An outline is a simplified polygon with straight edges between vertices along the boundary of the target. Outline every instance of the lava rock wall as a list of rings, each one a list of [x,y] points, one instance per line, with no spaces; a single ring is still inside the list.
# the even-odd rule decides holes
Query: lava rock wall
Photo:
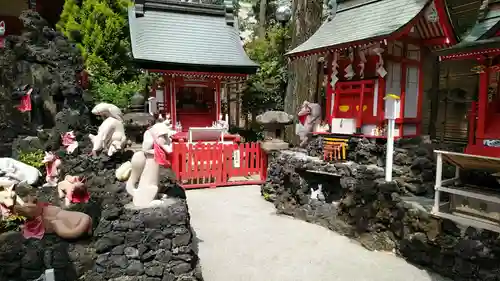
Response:
[[[438,148],[436,144],[431,143],[429,139],[425,138],[415,138],[413,139],[404,139],[396,141],[393,159],[393,177],[404,189],[408,194],[414,195],[425,196],[431,198],[434,196],[434,182],[435,164],[433,150]],[[386,148],[386,140],[380,139],[350,138],[347,150],[347,160],[352,161],[359,164],[368,165],[372,164],[381,167],[385,167]],[[312,142],[308,144],[307,153],[310,156],[323,158],[323,137],[318,135]],[[438,145],[440,150],[463,151],[463,146]],[[454,174],[454,167],[445,165],[444,170],[445,176]]]
[[[373,250],[391,250],[395,249],[397,253],[411,262],[431,269],[454,280],[499,280],[500,264],[500,244],[499,235],[490,231],[460,226],[448,220],[439,219],[428,215],[433,201],[424,197],[409,196],[404,186],[397,182],[389,183],[384,182],[384,169],[374,164],[362,165],[353,162],[341,163],[326,163],[303,153],[288,151],[273,154],[268,165],[268,181],[262,188],[262,194],[265,199],[274,203],[279,213],[290,215],[309,222],[318,224],[358,240],[367,248]],[[318,189],[318,184],[322,185],[323,193],[325,198],[311,199],[311,191]]]
[[[90,203],[74,205],[69,209],[89,214],[93,221],[93,236],[75,241],[65,241],[52,234],[46,234],[42,240],[25,239],[17,232],[0,234],[0,281],[23,281],[36,279],[48,268],[55,268],[56,281],[71,281],[75,280],[96,281],[106,280],[169,281],[179,280],[188,281],[203,280],[198,262],[194,234],[190,226],[190,218],[184,192],[173,180],[169,170],[162,170],[160,188],[170,197],[165,204],[154,208],[135,210],[124,207],[132,200],[125,190],[125,184],[116,180],[115,175],[116,168],[131,157],[131,152],[118,153],[111,157],[103,155],[90,157],[91,145],[86,137],[81,143],[78,152],[73,155],[67,155],[61,158],[63,162],[61,172],[63,176],[67,174],[86,177],[91,199]],[[55,205],[61,205],[56,188],[20,188],[16,190],[20,196],[33,195],[43,202],[49,202]]]
[[[80,51],[64,37],[62,33],[55,31],[37,12],[30,10],[21,12],[20,19],[23,25],[23,33],[19,36],[7,36],[5,47],[0,49],[0,140],[4,143],[10,143],[17,135],[36,135],[30,124],[28,113],[21,113],[15,108],[16,102],[12,101],[11,94],[15,88],[28,84],[40,91],[44,104],[44,125],[48,128],[55,126],[56,135],[70,130],[81,131],[88,125],[90,118],[79,118],[80,115],[89,114],[84,99],[84,92],[78,83],[79,75],[83,69],[83,61]]]

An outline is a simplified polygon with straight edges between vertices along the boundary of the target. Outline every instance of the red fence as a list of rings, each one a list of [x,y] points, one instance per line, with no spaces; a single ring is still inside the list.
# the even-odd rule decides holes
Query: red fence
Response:
[[[259,143],[251,143],[231,144],[215,143],[211,144],[203,143],[190,144],[184,143],[173,143],[172,168],[175,173],[180,184],[186,189],[235,185],[261,184],[265,182],[267,169],[267,159],[266,155],[262,150]]]

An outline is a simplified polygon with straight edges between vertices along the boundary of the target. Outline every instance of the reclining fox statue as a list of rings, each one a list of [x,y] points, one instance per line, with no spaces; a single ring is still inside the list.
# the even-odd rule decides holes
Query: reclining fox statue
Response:
[[[172,152],[172,145],[170,137],[176,133],[168,122],[161,122],[154,125],[144,133],[142,150],[136,152],[130,160],[131,172],[126,185],[126,190],[133,198],[132,204],[136,207],[150,207],[155,205],[162,204],[162,200],[155,200],[157,196],[158,192],[160,165],[168,167],[170,166],[169,156]]]

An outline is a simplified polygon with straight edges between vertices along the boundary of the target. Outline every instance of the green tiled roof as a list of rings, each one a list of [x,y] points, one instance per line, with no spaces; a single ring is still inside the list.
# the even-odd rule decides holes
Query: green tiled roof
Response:
[[[145,68],[198,71],[250,74],[257,71],[258,65],[250,59],[244,51],[238,30],[229,24],[226,18],[226,14],[223,6],[209,5],[156,0],[146,0],[143,7],[143,17],[141,9],[134,6],[129,9],[129,22],[133,56],[136,61]]]
[[[383,38],[401,29],[419,14],[426,6],[430,0],[376,0],[366,1],[348,1],[344,3],[340,3],[338,9],[336,16],[330,21],[326,21],[308,40],[291,51],[286,55],[292,55],[319,49],[338,46],[342,44],[374,38]]]
[[[464,37],[463,37],[461,42],[457,44],[452,47],[439,51],[438,53],[440,56],[449,55],[454,53],[467,51],[471,51],[479,49],[494,48],[500,48],[500,39],[496,38],[490,38],[495,35],[495,31],[500,27],[500,10],[492,9],[487,12],[484,18],[480,19]]]
[[[499,23],[500,19],[500,10],[493,10],[489,11],[484,20],[481,20],[477,23],[474,26],[471,30],[462,40],[464,42],[469,42],[489,38],[494,34],[487,34],[493,27]]]

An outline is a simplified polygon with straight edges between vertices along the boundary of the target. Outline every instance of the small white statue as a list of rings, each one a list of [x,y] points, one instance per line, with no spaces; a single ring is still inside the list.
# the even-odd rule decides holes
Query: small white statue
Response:
[[[5,183],[10,182],[9,187],[12,182],[19,183],[25,183],[29,185],[32,185],[36,183],[41,175],[40,171],[36,168],[11,158],[0,158],[0,171],[4,173],[0,178],[0,185],[5,187]]]
[[[324,195],[322,191],[322,184],[318,184],[318,186],[317,190],[313,190],[313,188],[309,189],[311,190],[311,193],[310,198],[313,199],[317,200],[324,201],[325,199]]]
[[[227,132],[229,129],[228,115],[226,114],[225,119],[223,119],[223,114],[219,114],[219,119],[213,126],[213,127],[218,128],[222,128],[226,130]]]
[[[157,123],[144,133],[144,140],[142,146],[142,150],[135,153],[130,161],[131,165],[131,173],[126,184],[126,190],[133,198],[133,206],[141,208],[145,207],[149,207],[163,203],[163,200],[155,200],[158,194],[158,190],[160,166],[169,166],[168,154],[172,153],[172,146],[170,137],[176,133],[170,126],[164,123]],[[136,188],[137,181],[138,184]]]
[[[107,155],[111,156],[118,151],[124,149],[127,141],[124,128],[121,110],[112,104],[102,103],[97,105],[96,105],[92,111],[93,114],[106,118],[100,126],[97,135],[90,134],[89,137],[93,144],[92,152],[94,156],[97,152],[103,149],[107,151]]]
[[[3,218],[5,218],[11,215],[12,215],[12,210],[15,204],[16,205],[24,205],[24,203],[22,199],[16,194],[15,190],[16,184],[12,184],[12,185],[7,187],[3,187],[3,190],[0,191],[0,209],[2,217]]]
[[[59,166],[60,166],[62,162],[61,161],[54,153],[50,152],[45,152],[45,154],[44,158],[42,162],[45,164],[46,170],[46,183],[42,186],[47,187],[53,187],[57,186],[59,178]]]
[[[76,137],[73,131],[69,131],[64,134],[61,135],[62,144],[65,149],[67,153],[72,154],[76,149],[79,145],[77,141],[76,142]]]

